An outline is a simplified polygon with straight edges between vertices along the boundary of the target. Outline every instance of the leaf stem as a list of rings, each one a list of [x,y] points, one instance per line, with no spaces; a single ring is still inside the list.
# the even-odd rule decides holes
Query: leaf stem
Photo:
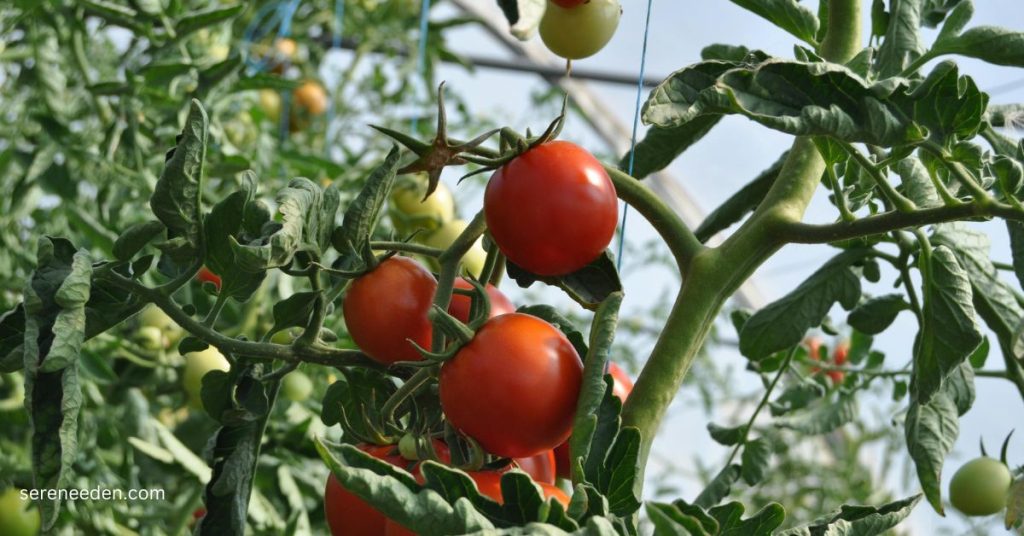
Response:
[[[486,230],[486,223],[483,210],[475,215],[466,228],[438,258],[440,269],[437,288],[435,292],[433,304],[442,310],[447,311],[452,297],[455,280],[458,274],[458,270],[461,260]],[[432,352],[439,353],[445,348],[446,340],[444,332],[439,325],[435,324],[433,329]]]
[[[415,254],[436,258],[440,256],[443,250],[424,245],[409,242],[389,241],[373,241],[370,248],[380,251],[394,251],[406,253]]]
[[[387,400],[381,410],[387,422],[393,422],[395,413],[400,405],[406,400],[427,385],[434,376],[437,367],[425,367],[420,369],[407,380]]]
[[[974,198],[975,203],[984,204],[989,203],[994,201],[988,193],[977,181],[974,177],[962,164],[950,160],[949,156],[945,150],[935,142],[930,140],[922,143],[921,148],[927,151],[936,157],[950,172],[961,184],[969,190]]]
[[[798,348],[795,346],[790,350],[777,373],[767,388],[758,405],[744,428],[741,440],[740,440],[732,451],[725,465],[727,467],[732,464],[741,447],[746,443],[749,433],[753,425],[760,413],[767,403],[774,389],[782,377],[789,368]]]
[[[843,142],[842,144],[845,149],[871,177],[881,191],[884,197],[890,201],[896,209],[902,212],[908,212],[913,211],[916,207],[914,203],[895,190],[877,166],[872,162],[859,150],[851,144]]]

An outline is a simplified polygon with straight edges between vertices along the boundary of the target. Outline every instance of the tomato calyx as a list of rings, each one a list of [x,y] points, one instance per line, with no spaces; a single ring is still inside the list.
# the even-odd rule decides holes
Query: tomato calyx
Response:
[[[465,154],[483,143],[499,130],[491,130],[467,142],[452,143],[447,134],[447,116],[444,103],[444,81],[438,88],[438,107],[437,130],[435,137],[430,143],[425,143],[405,134],[385,127],[374,125],[370,126],[401,143],[414,152],[419,158],[398,170],[399,174],[426,172],[428,177],[428,185],[423,200],[425,201],[436,190],[443,169],[450,165],[464,165],[472,160]]]

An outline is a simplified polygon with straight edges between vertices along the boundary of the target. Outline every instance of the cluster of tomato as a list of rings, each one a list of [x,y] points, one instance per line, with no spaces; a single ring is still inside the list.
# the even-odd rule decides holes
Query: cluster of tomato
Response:
[[[305,79],[291,93],[291,105],[288,111],[288,121],[289,131],[294,133],[307,128],[313,120],[325,114],[329,106],[328,96],[323,86],[317,80]],[[280,75],[286,75],[287,67],[297,60],[299,47],[294,40],[287,38],[277,38],[272,47],[254,47],[253,51],[267,67],[270,72]],[[259,104],[268,120],[276,123],[280,122],[282,107],[281,95],[276,90],[264,89],[259,92]]]
[[[831,359],[828,358],[828,349],[822,345],[822,341],[815,337],[811,337],[805,340],[804,344],[808,352],[810,359],[816,361],[824,361],[827,367],[824,372],[830,379],[833,385],[838,386],[844,382],[846,374],[844,371],[836,369],[842,367],[847,361],[849,350],[849,341],[841,341],[834,348]],[[819,374],[823,372],[821,367],[811,367],[811,374]]]
[[[557,55],[570,60],[582,59],[594,55],[606,45],[614,34],[618,26],[622,11],[619,0],[549,0],[539,26],[539,33],[546,46]]]
[[[490,312],[472,337],[441,365],[437,379],[440,406],[449,424],[496,458],[510,459],[510,464],[498,470],[469,471],[481,493],[501,502],[500,475],[515,466],[531,475],[547,496],[567,504],[568,498],[555,484],[557,476],[569,476],[568,443],[582,380],[582,359],[561,330],[538,317],[516,312],[513,303],[497,288],[489,283],[485,286]],[[614,186],[601,164],[585,150],[567,141],[550,141],[531,148],[495,171],[487,186],[484,201],[485,220],[492,242],[510,262],[538,275],[557,276],[580,270],[603,253],[615,233],[618,209]],[[433,327],[428,316],[438,284],[432,271],[413,258],[394,255],[351,283],[343,300],[343,314],[351,338],[367,356],[385,365],[423,359],[416,347],[431,348]],[[421,202],[425,186],[413,182],[399,185],[392,197],[392,214],[397,227],[407,232],[414,223],[427,227],[426,240],[456,221],[450,192],[443,187]],[[334,535],[407,533],[347,490],[331,475],[325,491],[325,512]],[[416,473],[418,462],[415,450],[398,445],[360,445],[365,452]],[[472,298],[457,291],[449,303],[448,314],[464,323],[470,322]],[[619,367],[611,365],[616,395],[624,400],[633,385]],[[479,270],[472,251],[462,260],[465,277],[478,277],[487,255],[480,249]],[[432,446],[438,462],[449,463],[448,446],[435,439]],[[447,247],[465,227],[464,222],[442,242],[432,242],[438,247]],[[458,278],[454,288],[468,291],[475,288],[468,278]]]

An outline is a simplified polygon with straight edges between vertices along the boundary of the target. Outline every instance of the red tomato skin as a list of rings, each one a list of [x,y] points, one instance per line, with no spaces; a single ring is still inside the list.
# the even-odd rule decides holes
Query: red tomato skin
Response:
[[[554,484],[556,479],[556,462],[554,450],[548,450],[536,455],[525,458],[518,458],[514,460],[520,469],[530,475],[533,479],[539,483]]]
[[[550,0],[554,3],[565,9],[570,9],[578,6],[584,4],[587,0]]]
[[[614,362],[609,362],[608,367],[608,372],[613,378],[613,394],[620,399],[621,403],[625,403],[634,386],[633,381],[625,371]],[[569,479],[571,471],[569,458],[569,445],[567,440],[554,449],[557,477]]]
[[[529,457],[553,448],[567,439],[570,433],[582,377],[582,363],[571,343],[557,328],[538,318],[520,313],[511,313],[489,320],[456,355],[442,366],[439,379],[439,387],[442,409],[452,425],[479,442],[484,449],[496,455],[515,458]]]
[[[348,290],[343,301],[343,313],[350,335],[361,350],[374,360],[386,365],[399,361],[416,361],[423,358],[409,341],[414,341],[424,348],[430,349],[432,337],[432,328],[427,316],[436,288],[436,281],[432,274],[414,260],[404,257],[393,257],[386,260],[373,270],[353,281]]]
[[[200,283],[211,282],[218,291],[221,289],[222,283],[221,277],[214,273],[207,267],[203,266],[200,269],[196,277]]]
[[[533,273],[544,276],[559,276],[577,271],[598,257],[610,243],[616,228],[618,217],[618,202],[614,186],[600,162],[584,149],[567,141],[552,141],[529,150],[496,171],[489,181],[485,192],[484,207],[487,225],[495,242],[510,261]]]
[[[833,354],[833,363],[838,366],[843,366],[847,361],[849,350],[849,343],[846,341],[841,341],[836,347]],[[838,385],[844,383],[846,372],[833,370],[826,373],[831,379],[834,385]]]
[[[325,513],[332,536],[378,536],[385,533],[387,518],[368,503],[344,489],[332,473],[326,482],[324,502]],[[379,459],[418,474],[418,462],[411,462],[400,455],[397,445],[378,446],[374,445],[359,445],[358,448]],[[448,447],[442,442],[435,440],[433,445],[440,461],[447,463],[450,459]]]
[[[487,284],[485,288],[490,300],[491,309],[489,318],[493,318],[504,314],[515,312],[515,305],[498,289],[493,285]],[[464,323],[468,323],[471,305],[471,297],[459,294],[453,294],[448,309],[448,313]],[[464,278],[458,278],[455,282],[454,287],[458,289],[463,289],[468,290],[472,289],[472,285]]]

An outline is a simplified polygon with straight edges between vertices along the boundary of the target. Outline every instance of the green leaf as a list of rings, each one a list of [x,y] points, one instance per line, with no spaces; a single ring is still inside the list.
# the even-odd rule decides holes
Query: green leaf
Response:
[[[953,398],[944,391],[939,391],[926,402],[912,401],[907,414],[904,428],[909,453],[915,464],[919,481],[929,502],[938,513],[945,514],[941,498],[941,473],[945,457],[951,449],[959,433],[958,410]]]
[[[910,389],[912,399],[922,403],[927,402],[939,389],[944,378],[968,358],[981,342],[983,337],[975,318],[970,279],[948,246],[936,246],[929,257],[922,257],[921,266],[923,277],[923,325],[915,341],[914,366]]]
[[[1019,528],[1024,522],[1024,478],[1017,478],[1013,483],[1008,494],[1007,503],[1004,526],[1008,531],[1012,528]]]
[[[856,307],[849,315],[848,322],[850,326],[865,334],[874,335],[881,333],[890,326],[900,312],[910,307],[901,294],[888,294],[867,300]]]
[[[271,89],[284,92],[296,89],[301,85],[301,81],[287,79],[272,73],[262,73],[262,72],[240,78],[234,83],[231,89],[238,92],[265,89]]]
[[[937,40],[932,49],[931,56],[937,56],[947,54],[954,54],[978,59],[992,64],[1017,67],[1024,67],[1024,32],[1014,31],[1004,28],[992,26],[977,26],[955,36],[950,36]]]
[[[343,269],[356,270],[363,267],[362,253],[379,220],[394,183],[401,153],[397,146],[392,146],[385,160],[373,170],[355,200],[351,202],[345,212],[342,226],[336,229],[331,236],[332,246],[342,255],[336,265]]]
[[[810,45],[817,46],[816,36],[819,26],[818,18],[814,13],[795,0],[730,0],[736,4],[755,13]]]
[[[124,261],[130,260],[151,241],[163,233],[167,229],[164,225],[157,221],[150,220],[132,226],[119,235],[113,246],[113,253],[116,259]]]
[[[237,17],[245,8],[245,4],[237,4],[232,6],[213,8],[193,13],[178,20],[175,25],[175,31],[178,40],[191,33],[207,27],[213,26]]]
[[[929,137],[940,143],[947,143],[951,140],[964,140],[975,136],[981,127],[988,101],[988,95],[980,91],[971,77],[959,75],[958,65],[950,61],[944,61],[935,66],[923,82],[913,90],[910,96],[914,103],[913,114],[915,120],[929,129]]]
[[[741,467],[737,464],[730,464],[721,470],[695,499],[693,504],[702,508],[709,508],[717,504],[730,493],[732,485],[737,482],[741,475]]]
[[[561,314],[555,307],[548,305],[535,305],[519,307],[516,312],[531,315],[539,318],[558,328],[569,340],[579,355],[583,358],[587,356],[589,351],[586,339],[582,333],[578,330],[573,322]]]
[[[262,442],[266,421],[274,404],[279,381],[260,382],[257,378],[264,371],[261,364],[239,371],[235,385],[228,385],[227,393],[232,402],[232,409],[221,414],[222,426],[211,439],[209,449],[212,454],[212,474],[204,492],[204,504],[208,512],[197,525],[196,534],[202,536],[229,534],[240,534],[245,532],[247,513]],[[212,375],[208,374],[204,378],[203,393],[204,403],[208,396],[207,379]]]
[[[857,408],[856,397],[841,393],[836,401],[825,398],[820,398],[803,410],[776,419],[775,425],[781,428],[791,429],[806,435],[818,435],[830,432],[854,420],[857,414]]]
[[[880,77],[885,78],[896,76],[925,52],[925,46],[922,42],[920,32],[923,0],[891,0],[887,27],[884,39],[880,47],[877,62],[877,67]]]
[[[62,53],[58,39],[55,31],[47,25],[38,24],[33,26],[31,34],[35,57],[35,77],[41,87],[43,102],[56,120],[63,121],[70,111],[72,101],[67,99],[67,77],[65,73]]]
[[[24,367],[24,362],[22,349],[25,336],[25,313],[23,305],[20,304],[14,308],[0,315],[0,372],[9,373],[19,370]]]
[[[560,288],[571,298],[583,307],[589,310],[595,310],[610,296],[623,290],[612,254],[607,249],[603,254],[583,268],[572,273],[555,277],[544,277],[529,272],[510,261],[506,262],[508,276],[512,279],[522,288],[527,288],[537,281]]]
[[[340,423],[346,435],[361,439],[376,438],[378,434],[371,426],[377,409],[382,407],[396,389],[394,382],[382,372],[362,367],[351,367],[340,370],[339,379],[328,387],[323,400],[323,407],[320,417],[323,423],[328,426]]]
[[[314,309],[314,304],[318,293],[314,292],[298,292],[281,301],[274,304],[273,311],[274,324],[272,330],[274,333],[293,327],[306,327],[308,324]]]
[[[694,232],[700,242],[707,242],[711,237],[738,222],[749,213],[754,211],[767,194],[777,177],[788,155],[788,150],[768,168],[731,196],[721,205],[708,214]]]
[[[772,450],[771,444],[764,438],[759,438],[753,441],[749,441],[744,445],[741,460],[741,475],[743,479],[748,485],[753,486],[763,480],[769,467]]]
[[[826,394],[825,388],[819,383],[807,378],[805,378],[797,383],[786,388],[780,396],[774,401],[770,403],[769,407],[772,415],[777,417],[806,407]]]
[[[809,523],[778,533],[778,536],[808,536],[824,534],[840,534],[854,536],[875,536],[887,533],[906,518],[921,499],[921,495],[917,495],[886,504],[878,507],[854,505],[843,505],[840,510]]]
[[[742,441],[747,430],[746,424],[732,427],[725,427],[719,426],[713,423],[708,423],[707,428],[713,440],[722,445],[728,446],[735,445]]]
[[[416,482],[411,475],[385,462],[372,457],[350,445],[328,445],[317,437],[314,443],[322,458],[342,486],[351,493],[368,502],[387,517],[416,532],[448,534],[462,534],[494,529],[494,525],[482,514],[472,506],[484,499],[475,490],[471,481],[456,493],[468,499],[446,498],[432,489],[425,489]],[[444,467],[428,460],[421,467],[428,485],[443,485],[436,477],[443,474],[449,474],[469,480],[465,474]]]
[[[1009,235],[1013,266],[1015,275],[1019,284],[1024,288],[1024,223],[1007,219],[1006,224]]]
[[[41,488],[57,489],[67,487],[73,482],[72,467],[76,461],[78,447],[77,436],[78,420],[82,399],[78,377],[78,361],[85,334],[85,305],[89,298],[92,267],[87,250],[77,251],[67,239],[43,238],[38,241],[37,266],[24,290],[25,302],[24,347],[25,403],[31,425],[33,483]],[[39,502],[44,530],[48,530],[56,524],[61,500],[47,498]]]
[[[928,169],[923,165],[919,159],[912,157],[901,159],[895,166],[894,169],[901,179],[903,193],[920,208],[932,208],[942,206],[943,203],[929,175]]]
[[[256,176],[250,171],[244,174],[242,188],[215,205],[204,221],[204,226],[207,249],[206,266],[221,278],[221,287],[220,292],[240,302],[246,302],[263,282],[266,275],[266,271],[252,271],[244,269],[232,245],[236,243],[246,244],[260,240],[263,228],[270,220],[270,212],[266,205],[256,199]]]
[[[659,503],[651,501],[645,504],[649,519],[654,524],[654,536],[687,534],[693,536],[706,536],[718,534],[718,525],[716,521],[705,513],[702,509],[695,507],[706,518],[700,518],[683,511],[674,504]],[[709,520],[711,524],[701,524]]]
[[[756,361],[799,344],[808,330],[819,325],[833,305],[838,302],[847,310],[852,309],[857,303],[861,295],[860,278],[851,265],[864,258],[864,251],[855,249],[842,252],[832,259],[789,294],[757,311],[747,322],[740,333],[740,350],[743,355]]]
[[[743,62],[752,52],[749,48],[740,45],[716,44],[705,46],[701,51],[701,60],[721,60],[731,62]]]
[[[783,522],[785,518],[785,510],[779,503],[771,503],[767,505],[748,519],[742,519],[745,508],[740,502],[732,502],[712,508],[708,511],[720,524],[720,536],[771,536],[774,532]]]
[[[231,244],[236,264],[241,269],[252,273],[289,265],[297,252],[308,252],[315,258],[321,258],[329,245],[331,232],[334,228],[334,220],[340,201],[340,193],[333,184],[325,190],[306,178],[295,178],[277,195],[278,213],[282,216],[280,225],[264,225],[262,234],[244,243],[232,237]]]
[[[204,251],[201,203],[201,196],[203,181],[203,170],[209,125],[209,120],[203,107],[197,100],[193,100],[182,132],[175,148],[168,153],[165,167],[157,183],[150,201],[151,208],[158,219],[168,228],[168,238],[183,237],[190,249],[200,253]]]
[[[705,116],[678,126],[670,127],[662,127],[654,126],[649,129],[632,151],[626,153],[620,160],[618,167],[637,179],[641,180],[658,171],[665,169],[686,150],[705,136],[720,120],[720,116]],[[632,173],[629,172],[632,163]]]

